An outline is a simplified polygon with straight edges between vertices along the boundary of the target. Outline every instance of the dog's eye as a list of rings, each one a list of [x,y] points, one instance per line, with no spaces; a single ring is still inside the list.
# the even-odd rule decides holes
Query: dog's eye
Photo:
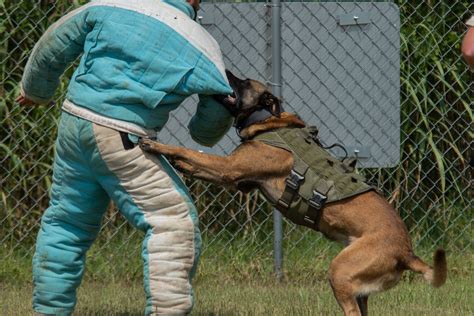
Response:
[[[274,100],[270,98],[265,100],[265,105],[269,106],[273,104]]]

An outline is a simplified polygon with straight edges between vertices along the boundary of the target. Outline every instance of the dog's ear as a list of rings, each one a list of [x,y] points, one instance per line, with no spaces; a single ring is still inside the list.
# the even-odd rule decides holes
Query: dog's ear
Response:
[[[264,92],[263,96],[262,94],[260,105],[261,105],[270,112],[273,116],[280,117],[281,111],[281,107],[280,100],[272,94],[268,92]]]
[[[239,81],[243,80],[239,78],[233,74],[230,70],[227,69],[225,70],[226,76],[229,82],[232,82],[237,80]]]
[[[272,106],[270,110],[271,114],[279,118],[281,114],[281,108],[280,99],[274,97],[274,102],[273,100]]]

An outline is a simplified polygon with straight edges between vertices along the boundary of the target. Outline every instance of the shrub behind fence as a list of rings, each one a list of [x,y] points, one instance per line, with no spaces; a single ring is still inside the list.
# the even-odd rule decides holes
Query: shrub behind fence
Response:
[[[399,164],[393,168],[362,170],[371,183],[375,184],[397,208],[408,227],[415,244],[427,245],[428,250],[440,245],[455,251],[472,250],[473,197],[469,159],[473,160],[472,139],[474,78],[460,57],[460,42],[465,29],[464,21],[474,10],[473,1],[395,1],[400,7],[401,23],[401,155]],[[7,255],[25,251],[25,256],[29,254],[38,230],[41,215],[48,203],[48,193],[51,183],[53,148],[60,108],[71,69],[67,71],[55,98],[56,106],[49,105],[36,108],[21,108],[14,102],[25,63],[36,41],[52,23],[72,8],[87,1],[18,1],[4,0],[0,4],[0,241]],[[201,229],[205,239],[205,248],[231,255],[228,251],[234,242],[254,253],[270,251],[272,237],[271,208],[258,193],[243,194],[226,190],[204,182],[186,180],[200,212]],[[131,246],[138,253],[139,244],[127,245],[136,242],[135,233],[111,205],[105,219],[94,255],[98,256],[115,240],[119,240],[122,248]],[[311,251],[324,252],[319,241],[321,237],[308,230],[284,223],[284,251],[289,255],[298,247]]]

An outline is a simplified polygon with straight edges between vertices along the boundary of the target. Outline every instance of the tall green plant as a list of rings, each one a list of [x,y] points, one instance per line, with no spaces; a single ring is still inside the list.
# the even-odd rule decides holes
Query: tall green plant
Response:
[[[432,241],[444,239],[454,243],[469,243],[469,233],[459,237],[457,233],[472,224],[472,192],[468,192],[469,182],[467,166],[473,136],[469,126],[473,124],[473,79],[459,55],[460,40],[465,28],[462,21],[474,8],[472,1],[435,1],[395,1],[400,6],[401,24],[401,152],[400,163],[396,168],[362,171],[389,196],[419,239],[427,238]],[[59,107],[45,106],[33,109],[20,109],[14,102],[26,59],[37,40],[48,26],[73,7],[87,1],[22,1],[2,0],[0,4],[0,148],[0,243],[8,236],[13,243],[35,238],[33,233],[42,210],[47,207],[55,133]],[[232,234],[237,231],[270,229],[272,225],[267,225],[270,208],[255,194],[248,199],[242,195],[235,195],[209,184],[190,182],[192,192],[201,211],[201,221],[210,234]],[[67,86],[67,74],[56,97],[58,104]],[[267,212],[255,212],[255,203],[261,206]],[[120,217],[108,216],[111,222],[121,221]],[[118,225],[109,225],[105,229],[116,229]]]

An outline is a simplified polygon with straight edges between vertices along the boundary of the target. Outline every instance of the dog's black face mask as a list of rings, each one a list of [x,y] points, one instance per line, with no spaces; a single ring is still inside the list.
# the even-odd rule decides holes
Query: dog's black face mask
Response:
[[[236,119],[237,124],[247,118],[256,111],[263,110],[270,112],[273,116],[280,117],[280,100],[268,91],[268,88],[262,83],[258,81],[249,79],[240,79],[226,69],[226,74],[230,85],[235,93],[231,96],[218,96],[217,98],[229,111]]]

